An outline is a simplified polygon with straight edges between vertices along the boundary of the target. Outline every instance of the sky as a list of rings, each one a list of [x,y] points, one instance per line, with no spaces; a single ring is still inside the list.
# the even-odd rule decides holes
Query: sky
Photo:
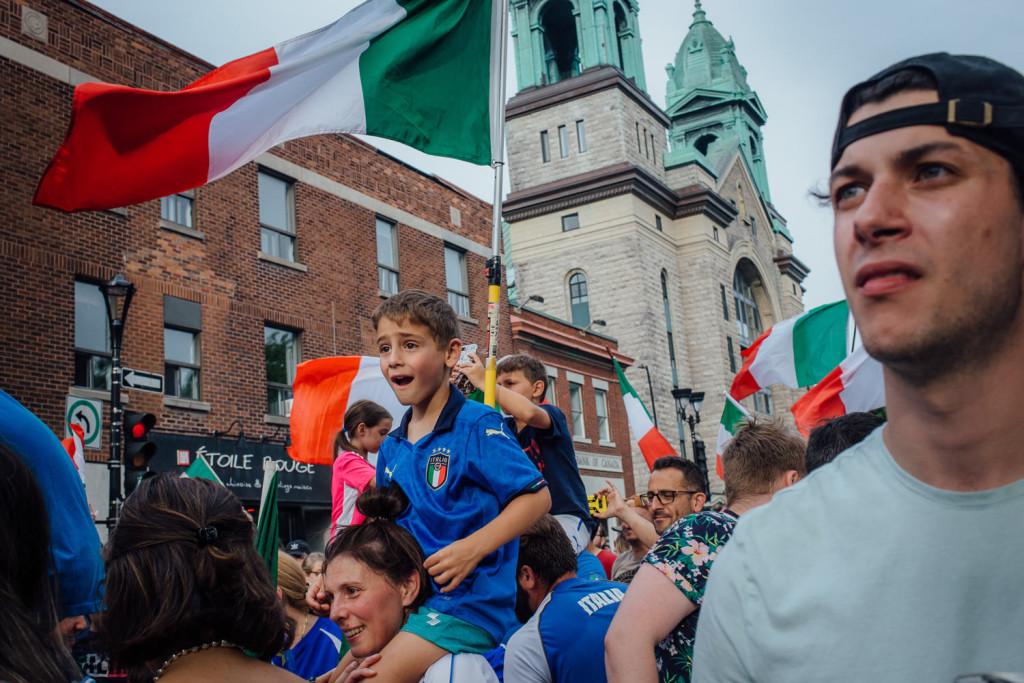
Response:
[[[787,218],[795,255],[810,268],[804,301],[807,309],[844,298],[832,253],[831,212],[809,196],[809,190],[825,187],[830,147],[840,100],[847,89],[893,63],[910,56],[939,51],[986,55],[1024,71],[1024,41],[1019,37],[1024,20],[1024,3],[1017,0],[853,0],[705,0],[702,7],[719,32],[734,40],[737,55],[769,116],[763,129],[765,158],[773,204]],[[353,0],[94,0],[96,5],[161,38],[217,66],[332,22],[359,3]],[[690,0],[637,0],[648,93],[664,108],[667,63],[672,62],[691,22],[694,6]],[[372,144],[422,170],[442,177],[489,202],[494,198],[492,169],[426,155],[396,143],[367,137]],[[516,94],[513,59],[509,57],[508,96]]]

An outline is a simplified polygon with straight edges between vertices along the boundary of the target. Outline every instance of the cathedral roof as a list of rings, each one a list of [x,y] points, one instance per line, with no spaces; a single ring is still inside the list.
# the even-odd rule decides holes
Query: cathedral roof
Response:
[[[706,17],[699,0],[697,0],[689,31],[682,43],[670,68],[669,103],[670,109],[675,100],[683,97],[698,88],[730,93],[747,93],[751,91],[746,79],[746,71],[738,61],[732,40],[726,40]]]

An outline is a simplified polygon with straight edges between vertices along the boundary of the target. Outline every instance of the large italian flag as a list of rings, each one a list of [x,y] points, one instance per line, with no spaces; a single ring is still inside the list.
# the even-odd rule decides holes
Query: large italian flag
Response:
[[[649,413],[633,388],[626,378],[622,369],[616,358],[612,358],[614,364],[627,414],[630,429],[640,448],[649,468],[653,468],[653,462],[662,456],[679,455],[654,425]]]
[[[805,437],[823,421],[844,415],[850,412],[868,412],[885,406],[885,396],[882,364],[870,357],[863,346],[860,346],[792,406],[791,411],[795,418],[797,427]]]
[[[774,325],[741,354],[747,359],[733,381],[730,394],[733,398],[740,400],[772,384],[781,383],[789,387],[804,387],[817,383],[838,365],[847,356],[847,321],[849,316],[848,303],[844,300],[822,306]]]
[[[399,402],[381,371],[379,359],[375,357],[348,356],[322,358],[303,362],[297,366],[293,389],[293,399],[290,417],[290,429],[292,444],[288,451],[292,458],[301,462],[330,465],[333,461],[333,444],[335,436],[342,426],[345,413],[350,405],[360,399],[372,400],[389,410],[396,425],[407,410]]]
[[[726,401],[719,427],[716,452],[716,472],[720,478],[724,478],[722,460],[722,456],[728,444],[745,420],[751,418],[750,413],[735,399],[726,393]]]
[[[223,177],[274,146],[291,139],[325,133],[367,133],[403,142],[427,153],[483,164],[491,163],[489,111],[491,0],[367,0],[335,23],[220,67],[177,92],[159,92],[101,83],[82,83],[74,92],[70,125],[64,140],[39,183],[33,203],[68,211],[109,209],[174,194]]]

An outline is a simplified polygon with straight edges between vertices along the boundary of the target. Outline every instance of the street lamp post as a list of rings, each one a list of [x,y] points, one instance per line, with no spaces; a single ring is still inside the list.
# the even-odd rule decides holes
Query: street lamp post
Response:
[[[123,415],[120,392],[122,384],[121,350],[124,326],[130,305],[136,288],[118,272],[112,279],[100,286],[106,307],[112,347],[110,445],[108,461],[109,483],[109,510],[106,522],[108,529],[112,529],[118,519],[121,500],[121,485],[122,473],[121,450],[123,434]]]
[[[691,435],[691,442],[694,461],[702,472],[704,494],[710,496],[705,444],[696,431],[696,425],[700,423],[700,413],[704,398],[704,392],[698,392],[688,388],[676,388],[671,392],[676,404],[677,414],[680,420],[688,423]],[[692,407],[692,414],[688,409]]]
[[[648,366],[644,365],[638,365],[635,367],[645,370],[648,384],[651,403],[650,402],[653,422],[655,428],[658,428],[657,416],[650,373]]]

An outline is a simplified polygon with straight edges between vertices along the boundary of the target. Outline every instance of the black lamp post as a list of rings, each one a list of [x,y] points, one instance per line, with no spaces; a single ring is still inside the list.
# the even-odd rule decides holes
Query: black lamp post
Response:
[[[677,414],[680,420],[688,423],[690,428],[693,459],[700,469],[703,477],[703,488],[706,496],[710,496],[705,444],[701,438],[696,432],[696,426],[700,421],[700,414],[705,394],[688,388],[678,388],[671,391],[672,395],[676,403]],[[692,408],[692,414],[688,409]]]
[[[653,390],[649,368],[645,365],[638,365],[635,367],[645,370],[648,384],[651,403],[652,418],[653,420],[654,426],[657,430],[658,426],[656,408],[654,400]]]
[[[112,345],[110,447],[108,462],[109,480],[109,511],[106,523],[109,528],[113,528],[117,521],[121,499],[121,485],[122,473],[121,450],[123,434],[123,415],[120,392],[122,384],[121,350],[124,325],[133,296],[137,288],[119,273],[110,280],[100,286],[106,306]]]

